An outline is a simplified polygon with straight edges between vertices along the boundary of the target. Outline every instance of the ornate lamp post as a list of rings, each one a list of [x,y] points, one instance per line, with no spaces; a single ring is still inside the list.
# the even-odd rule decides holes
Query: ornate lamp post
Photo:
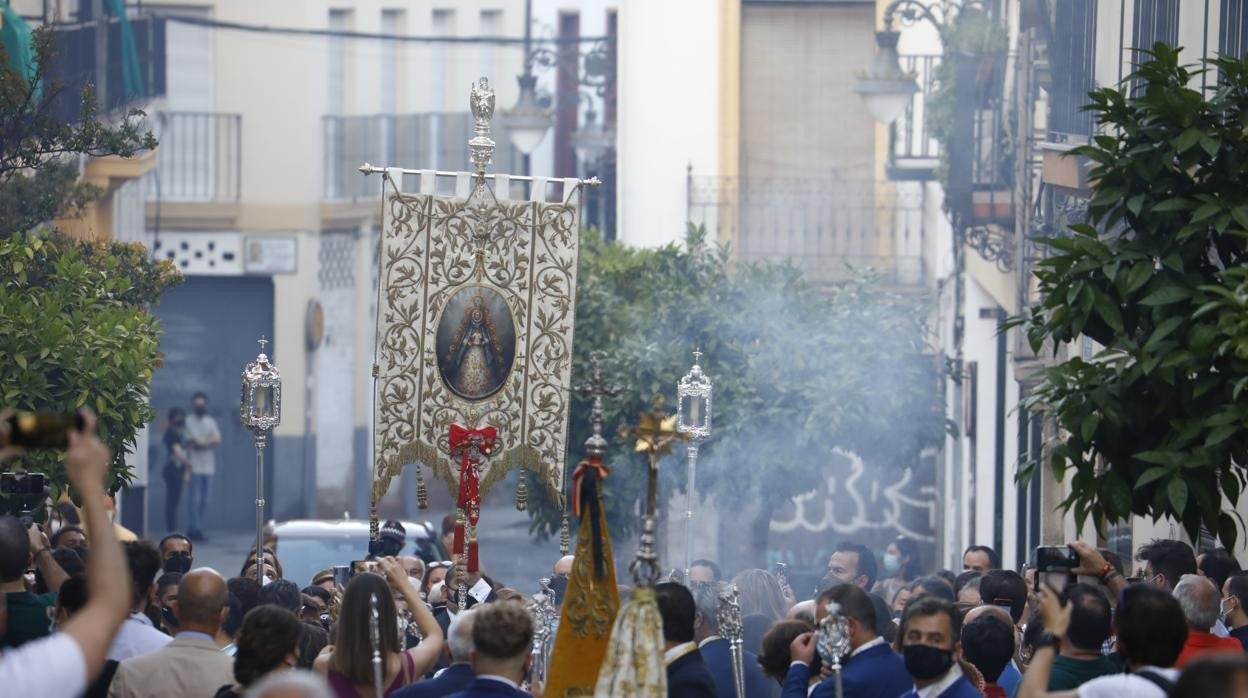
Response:
[[[257,581],[262,583],[264,565],[263,544],[264,510],[263,479],[264,449],[270,432],[280,424],[281,400],[281,380],[279,372],[263,351],[267,342],[263,337],[259,341],[261,349],[255,360],[247,364],[242,373],[240,412],[241,422],[254,434],[256,451],[256,541]]]
[[[695,362],[689,372],[677,382],[677,431],[687,439],[686,548],[685,570],[687,579],[693,556],[693,511],[696,483],[696,466],[700,443],[711,436],[711,403],[713,387],[710,378],[703,373],[699,363],[702,352],[694,351]]]
[[[500,123],[506,130],[512,143],[523,156],[524,164],[524,175],[530,175],[529,158],[543,140],[553,124],[553,109],[540,107],[536,93],[536,78],[532,72],[534,57],[531,45],[532,0],[526,0],[525,7],[524,62],[524,72],[518,77],[519,93],[515,107],[500,114]]]

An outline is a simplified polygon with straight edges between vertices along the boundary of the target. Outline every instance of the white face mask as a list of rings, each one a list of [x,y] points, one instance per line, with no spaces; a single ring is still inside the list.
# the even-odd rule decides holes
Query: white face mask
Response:
[[[49,528],[52,535],[56,534],[63,526],[63,522],[59,519],[52,519],[49,523]]]
[[[262,578],[262,586],[265,586],[275,581],[274,578],[268,575],[264,575]]]

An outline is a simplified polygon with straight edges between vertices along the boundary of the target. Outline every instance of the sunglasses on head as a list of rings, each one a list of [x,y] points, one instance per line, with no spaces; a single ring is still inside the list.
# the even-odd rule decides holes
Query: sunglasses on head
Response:
[[[451,561],[435,561],[428,564],[428,568],[429,570],[445,568],[451,568],[455,564]]]

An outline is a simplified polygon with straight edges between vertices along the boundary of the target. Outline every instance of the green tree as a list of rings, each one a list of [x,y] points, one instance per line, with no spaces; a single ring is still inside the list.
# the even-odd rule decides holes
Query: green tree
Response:
[[[1178,50],[1159,43],[1121,87],[1091,92],[1091,105],[1104,133],[1076,152],[1095,163],[1090,175],[1095,184],[1086,223],[1071,226],[1073,235],[1045,240],[1051,254],[1036,267],[1041,301],[1023,323],[1036,352],[1049,343],[1055,353],[1084,335],[1105,347],[1090,361],[1075,354],[1044,371],[1044,381],[1030,401],[1048,408],[1061,431],[1049,463],[1059,480],[1071,473],[1072,492],[1064,502],[1081,526],[1090,516],[1098,526],[1138,515],[1178,520],[1193,539],[1204,526],[1231,548],[1237,539],[1235,506],[1245,481],[1244,464],[1248,464],[1248,407],[1241,394],[1248,383],[1248,330],[1244,265],[1248,235],[1248,192],[1242,185],[1242,173],[1248,161],[1248,61],[1226,58],[1209,61],[1202,71],[1180,63]],[[1218,84],[1206,95],[1191,87],[1202,72]]]
[[[823,485],[823,467],[832,448],[838,446],[881,464],[912,464],[922,448],[940,439],[943,429],[938,364],[926,347],[925,304],[915,298],[891,292],[868,273],[824,291],[812,287],[790,266],[771,264],[733,264],[727,251],[707,244],[703,230],[690,228],[685,244],[644,251],[606,243],[588,235],[583,242],[578,288],[574,380],[588,375],[588,353],[599,349],[607,351],[616,380],[630,389],[607,407],[607,427],[633,423],[655,393],[665,394],[673,408],[675,383],[689,368],[695,346],[704,351],[703,366],[714,381],[714,437],[703,446],[698,490],[712,494],[722,511],[757,502],[761,509],[753,524],[752,546],[759,556],[765,550],[771,513],[793,497]],[[613,472],[606,488],[606,505],[613,536],[624,537],[637,532],[636,512],[645,488],[644,465],[627,443],[615,440],[609,453]],[[572,409],[569,463],[578,462],[587,432],[588,402],[576,400]],[[558,530],[559,512],[534,485],[533,529],[548,535]],[[686,486],[683,453],[681,449],[661,467],[661,491],[669,496]]]
[[[0,405],[29,410],[64,412],[87,406],[99,413],[101,432],[114,454],[109,486],[112,491],[132,477],[123,460],[134,449],[136,431],[151,420],[147,401],[153,369],[158,365],[159,325],[149,310],[163,289],[180,281],[180,275],[169,262],[153,263],[142,245],[74,240],[48,228],[52,218],[73,217],[104,192],[78,179],[78,157],[115,155],[127,157],[157,144],[143,125],[141,111],[109,116],[110,124],[100,118],[91,89],[82,92],[79,119],[69,124],[49,117],[48,106],[62,87],[44,82],[45,69],[53,54],[53,34],[41,28],[33,33],[33,66],[14,66],[0,50],[0,318]],[[59,454],[37,451],[26,456],[26,467],[48,474],[55,497],[67,484]]]

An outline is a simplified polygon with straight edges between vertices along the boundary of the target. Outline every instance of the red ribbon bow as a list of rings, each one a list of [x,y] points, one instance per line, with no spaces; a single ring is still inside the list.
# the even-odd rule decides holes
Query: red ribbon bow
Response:
[[[461,466],[457,504],[460,514],[455,531],[453,547],[456,555],[463,555],[465,543],[465,528],[462,522],[465,518],[475,528],[479,518],[480,501],[478,465],[482,458],[490,455],[494,447],[497,435],[495,428],[488,426],[478,429],[471,429],[452,423],[449,434],[450,453],[461,456]],[[477,556],[475,535],[473,540],[468,541],[468,555],[467,566],[469,573],[477,570]]]

